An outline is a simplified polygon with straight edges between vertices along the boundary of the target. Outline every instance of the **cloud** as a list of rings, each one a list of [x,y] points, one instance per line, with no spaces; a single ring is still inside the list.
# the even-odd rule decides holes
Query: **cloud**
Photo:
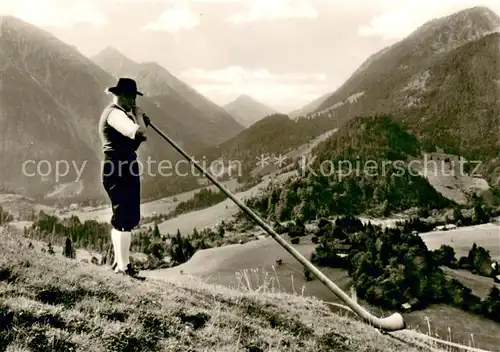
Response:
[[[190,30],[200,25],[200,16],[194,13],[186,3],[176,3],[173,7],[163,12],[156,21],[148,24],[142,27],[141,30],[161,31],[175,33],[181,30]]]
[[[238,84],[251,81],[272,82],[278,81],[292,83],[299,83],[305,81],[326,81],[326,75],[319,73],[312,73],[288,72],[280,74],[275,74],[271,73],[266,69],[260,68],[252,70],[244,68],[240,66],[231,66],[223,69],[213,70],[208,70],[197,68],[189,69],[182,72],[181,75],[186,79],[199,82],[202,81],[214,82],[226,84]]]
[[[358,30],[358,35],[371,37],[378,36],[384,39],[393,39],[397,40],[402,39],[410,34],[418,27],[435,18],[446,16],[469,7],[480,6],[484,6],[488,7],[494,11],[500,12],[500,2],[497,0],[442,0],[438,1],[432,0],[413,1],[405,0],[377,0],[373,5],[377,6],[379,10],[377,15],[372,18],[369,24],[360,26]]]
[[[148,3],[172,3],[189,4],[210,3],[243,3],[248,0],[147,0]],[[118,3],[137,3],[146,2],[146,0],[112,0]]]
[[[0,7],[0,14],[5,15],[11,15],[20,19],[38,26],[67,27],[71,27],[78,24],[89,24],[95,26],[102,26],[107,24],[107,20],[98,8],[95,2],[84,0],[46,0],[42,1],[38,0],[17,0],[15,1],[9,1],[1,2]]]
[[[186,70],[180,74],[180,78],[202,93],[207,95],[220,104],[226,103],[242,94],[246,94],[274,107],[281,107],[290,111],[308,103],[331,89],[325,74],[321,73],[308,73],[296,72],[272,73],[265,69],[247,69],[240,66],[231,66],[223,69],[207,70],[197,68]]]
[[[314,19],[318,17],[318,11],[305,0],[295,1],[293,3],[289,0],[255,0],[249,10],[245,12],[236,13],[227,18],[227,21],[237,24],[266,20],[287,19],[293,18]]]

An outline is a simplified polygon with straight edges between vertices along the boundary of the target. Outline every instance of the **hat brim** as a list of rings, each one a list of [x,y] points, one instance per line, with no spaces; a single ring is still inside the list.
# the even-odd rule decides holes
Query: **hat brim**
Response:
[[[133,93],[131,92],[125,92],[118,89],[120,88],[116,87],[110,87],[106,89],[106,91],[112,93],[116,95],[126,94],[129,93]],[[143,96],[143,93],[138,91],[136,91],[135,94],[141,96]]]

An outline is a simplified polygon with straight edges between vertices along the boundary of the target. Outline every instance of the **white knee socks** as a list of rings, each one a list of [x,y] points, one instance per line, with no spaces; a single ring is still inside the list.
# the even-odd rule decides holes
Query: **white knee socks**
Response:
[[[121,271],[125,271],[129,262],[129,258],[131,239],[131,231],[124,232],[113,228],[111,232],[111,237],[113,245],[114,251],[115,262],[117,265],[114,272]]]
[[[127,266],[130,262],[130,257],[129,257],[131,241],[131,233],[132,232],[128,231],[126,232],[122,232],[122,239],[121,244],[122,248],[121,252],[122,256],[123,270],[127,269]]]
[[[120,270],[121,270],[122,266],[123,266],[121,256],[121,232],[117,230],[114,228],[112,228],[111,233],[111,238],[113,246],[114,252],[114,263],[116,263],[117,264],[114,270],[116,272]]]

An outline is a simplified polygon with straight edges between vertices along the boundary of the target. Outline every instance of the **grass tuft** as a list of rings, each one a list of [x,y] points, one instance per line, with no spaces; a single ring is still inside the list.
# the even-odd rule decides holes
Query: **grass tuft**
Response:
[[[5,267],[0,267],[0,281],[12,282],[16,279],[16,275],[13,274],[11,268]]]

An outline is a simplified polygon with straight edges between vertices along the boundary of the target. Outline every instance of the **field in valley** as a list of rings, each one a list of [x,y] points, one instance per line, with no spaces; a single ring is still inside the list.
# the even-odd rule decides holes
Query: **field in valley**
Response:
[[[458,280],[471,289],[473,294],[479,297],[484,298],[488,295],[491,288],[494,285],[500,289],[500,284],[494,282],[491,278],[473,274],[471,272],[464,270],[456,270],[445,267],[442,267],[443,270],[448,278],[454,278]]]
[[[0,206],[6,211],[16,218],[25,215],[31,214],[33,210],[36,214],[41,210],[48,212],[53,211],[53,208],[49,206],[39,204],[33,199],[16,194],[6,193],[0,193]]]
[[[479,246],[483,247],[490,251],[490,255],[493,259],[500,260],[500,226],[494,223],[482,224],[482,225],[462,227],[456,229],[444,231],[435,231],[421,234],[421,235],[430,251],[437,249],[442,245],[448,245],[454,248],[457,259],[462,256],[467,256],[474,242]]]
[[[419,163],[412,164],[412,168],[422,176],[426,178],[433,187],[444,196],[460,204],[466,204],[467,200],[466,193],[470,191],[485,191],[490,188],[486,180],[480,177],[473,177],[481,175],[467,175],[458,161],[456,161],[454,166],[442,160],[442,157],[440,161],[430,159],[430,156],[419,159]]]
[[[233,287],[259,287],[265,284],[270,288],[290,293],[294,292],[308,296],[312,296],[326,301],[340,303],[342,302],[318,280],[306,281],[301,264],[294,258],[272,238],[268,237],[262,240],[249,242],[242,245],[233,245],[199,251],[188,262],[173,268],[142,272],[147,276],[157,278],[178,278],[184,275],[200,277],[208,282]],[[405,319],[410,327],[427,333],[427,323],[425,316],[431,320],[431,329],[433,336],[446,339],[449,326],[452,332],[452,341],[468,344],[473,333],[475,346],[496,351],[500,345],[500,324],[480,318],[471,314],[446,305],[436,305],[421,311],[404,314]],[[491,279],[470,275],[463,281],[464,273],[447,270],[448,274],[460,280],[465,284],[479,287],[478,292],[481,296],[495,284]],[[319,269],[345,292],[350,293],[350,279],[344,270],[329,268]],[[293,246],[308,259],[315,246],[307,237],[301,239],[301,243]],[[385,312],[378,308],[369,306],[366,302],[360,303],[374,314],[378,316],[387,316],[394,312]],[[282,258],[283,265],[277,265],[276,260]],[[331,308],[335,311],[344,311],[338,308]],[[289,241],[289,237],[283,237]]]
[[[169,233],[174,234],[178,229],[182,233],[187,233],[192,232],[194,228],[199,230],[205,227],[211,227],[223,221],[228,221],[239,211],[239,207],[229,198],[211,207],[182,214],[174,218],[166,220],[158,225],[160,232],[163,234]],[[243,202],[245,198],[250,198],[257,194],[273,181],[271,177],[266,176],[261,183],[245,191],[234,194],[237,199]],[[295,174],[293,171],[276,176],[276,181],[283,180]]]

